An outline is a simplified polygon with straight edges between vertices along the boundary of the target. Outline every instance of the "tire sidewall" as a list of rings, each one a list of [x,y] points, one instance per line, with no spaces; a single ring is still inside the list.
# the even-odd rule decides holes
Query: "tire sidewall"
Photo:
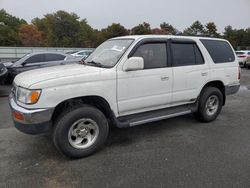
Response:
[[[218,88],[212,87],[206,87],[202,93],[199,105],[199,115],[202,121],[206,122],[210,122],[216,119],[219,114],[220,114],[223,104],[223,96],[221,92]],[[207,101],[208,100],[210,96],[211,96],[214,95],[218,97],[219,103],[218,108],[215,114],[211,115],[208,115],[206,111],[206,107]]]
[[[53,132],[53,140],[56,146],[59,150],[60,152],[69,157],[74,158],[79,158],[84,157],[90,155],[96,151],[104,144],[107,137],[108,136],[109,128],[107,120],[103,113],[99,110],[93,107],[89,106],[85,106],[77,107],[77,108],[70,110],[69,110],[61,115],[59,119],[55,125]],[[91,119],[96,122],[99,129],[99,133],[97,138],[95,142],[90,146],[88,148],[82,149],[78,149],[73,147],[70,143],[68,139],[68,134],[71,127],[77,120],[82,119],[82,118]]]

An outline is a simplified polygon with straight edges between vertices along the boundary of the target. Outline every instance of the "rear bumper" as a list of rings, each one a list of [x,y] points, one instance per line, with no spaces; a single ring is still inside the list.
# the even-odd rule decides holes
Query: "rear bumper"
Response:
[[[18,106],[13,97],[13,94],[10,94],[9,99],[9,104],[11,108],[14,124],[15,127],[20,131],[27,134],[39,134],[43,133],[48,132],[52,124],[51,118],[54,110],[53,108],[43,109],[28,109]]]
[[[238,84],[229,85],[225,86],[225,93],[226,95],[230,95],[234,94],[238,92],[240,88],[240,83],[236,83]]]

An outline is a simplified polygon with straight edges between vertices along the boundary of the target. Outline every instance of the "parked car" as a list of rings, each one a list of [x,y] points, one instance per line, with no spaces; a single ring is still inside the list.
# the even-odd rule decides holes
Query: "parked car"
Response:
[[[8,76],[7,81],[11,84],[13,80],[17,74],[30,70],[41,68],[48,67],[65,64],[69,63],[73,63],[77,61],[81,60],[81,58],[77,58],[73,57],[73,56],[58,52],[38,52],[34,53],[31,53],[26,55],[20,59],[13,63],[9,62],[4,63],[6,66],[8,70]]]
[[[94,51],[92,50],[81,50],[83,51],[79,51],[71,54],[72,56],[77,57],[83,57],[81,58],[85,59]]]
[[[232,47],[228,41],[221,39],[194,37],[147,35],[143,36],[128,36],[111,39],[100,45],[83,63],[35,70],[20,74],[15,78],[13,91],[9,98],[9,102],[11,107],[15,126],[18,130],[28,134],[37,134],[52,131],[53,142],[58,150],[65,155],[74,158],[84,157],[92,154],[102,147],[107,137],[111,123],[120,128],[130,127],[186,114],[194,113],[196,118],[202,122],[212,122],[217,118],[226,102],[226,96],[237,92],[240,87],[240,70],[237,59]]]
[[[79,50],[72,50],[74,51],[69,51],[65,53],[67,54],[71,54],[69,55],[79,52]]]
[[[239,64],[239,65],[245,67],[246,69],[247,65],[247,64],[250,64],[250,56],[250,51],[246,51],[248,50],[244,51],[236,51],[236,54],[238,58]],[[246,63],[248,62],[249,62],[249,63]]]
[[[8,73],[7,69],[2,62],[1,64],[0,62],[0,84],[3,84],[4,83]]]

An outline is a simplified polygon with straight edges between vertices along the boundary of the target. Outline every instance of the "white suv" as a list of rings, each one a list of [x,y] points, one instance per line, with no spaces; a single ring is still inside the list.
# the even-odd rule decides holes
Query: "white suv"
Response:
[[[53,140],[55,145],[61,153],[73,158],[85,157],[97,151],[105,142],[111,124],[121,128],[133,126],[191,113],[194,113],[196,118],[203,122],[210,122],[216,119],[225,103],[227,95],[236,93],[240,86],[240,71],[236,56],[231,46],[226,40],[210,38],[171,36],[159,36],[148,35],[144,36],[127,36],[110,39],[102,44],[83,62],[70,65],[65,65],[35,70],[20,74],[15,78],[13,91],[9,98],[10,105],[12,109],[15,127],[20,131],[30,134],[37,134],[52,131]]]
[[[240,51],[236,51],[236,54],[238,58],[239,64],[239,65],[244,67],[246,68],[250,68],[250,51],[244,50]]]

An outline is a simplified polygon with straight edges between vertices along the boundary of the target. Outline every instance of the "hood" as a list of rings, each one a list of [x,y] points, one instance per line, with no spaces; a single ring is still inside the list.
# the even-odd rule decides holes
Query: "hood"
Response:
[[[4,62],[3,65],[8,68],[9,66],[10,68],[13,64],[13,62]]]
[[[96,67],[92,66],[88,66],[80,64],[69,64],[67,65],[63,65],[50,67],[33,70],[22,73],[16,76],[14,83],[18,86],[25,87],[23,88],[28,88],[31,86],[40,82],[47,81],[64,77],[68,77],[73,76],[84,74],[86,75],[90,74],[97,73],[104,70],[104,68]]]

